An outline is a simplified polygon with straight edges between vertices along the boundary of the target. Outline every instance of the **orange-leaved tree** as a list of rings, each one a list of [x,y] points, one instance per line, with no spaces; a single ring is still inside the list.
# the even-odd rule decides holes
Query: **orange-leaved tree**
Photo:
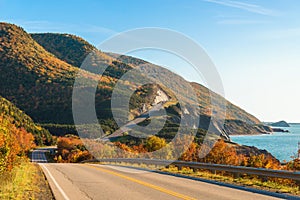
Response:
[[[8,120],[3,118],[4,117],[0,117],[0,173],[4,171],[8,171],[12,170],[14,166],[18,164],[17,159],[26,155],[30,149],[31,149],[35,146],[34,142],[34,138],[32,134],[27,132],[24,128],[18,128]]]

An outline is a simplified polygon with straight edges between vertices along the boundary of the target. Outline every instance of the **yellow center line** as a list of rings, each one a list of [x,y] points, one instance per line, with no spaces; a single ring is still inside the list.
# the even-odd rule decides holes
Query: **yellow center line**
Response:
[[[130,177],[124,175],[110,170],[104,169],[102,168],[89,165],[85,165],[85,166],[96,169],[97,170],[108,173],[130,181],[134,182],[147,187],[154,189],[167,194],[177,197],[181,199],[188,200],[196,200],[195,198],[178,193],[171,190],[166,189],[143,181]]]

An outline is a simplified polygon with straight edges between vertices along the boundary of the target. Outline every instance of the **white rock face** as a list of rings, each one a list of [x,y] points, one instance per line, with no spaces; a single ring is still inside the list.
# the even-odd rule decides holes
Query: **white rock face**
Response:
[[[143,107],[141,109],[141,113],[143,113],[147,111],[147,109],[146,104],[143,104]]]
[[[184,114],[185,114],[189,115],[190,113],[187,109],[186,107],[184,110]]]
[[[169,99],[168,95],[166,95],[166,93],[161,90],[158,90],[157,92],[157,96],[155,97],[153,105],[157,105],[159,103],[168,101]]]

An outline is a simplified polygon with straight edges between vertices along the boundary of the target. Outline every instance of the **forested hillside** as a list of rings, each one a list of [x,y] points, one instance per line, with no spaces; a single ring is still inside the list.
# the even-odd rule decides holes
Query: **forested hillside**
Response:
[[[0,79],[0,95],[11,101],[30,116],[37,122],[72,123],[71,102],[72,89],[75,75],[78,71],[78,69],[59,59],[52,54],[48,52],[36,42],[21,28],[11,24],[4,23],[0,23]],[[83,72],[83,77],[94,79],[95,75]]]
[[[84,40],[80,37],[68,34],[38,33],[40,34],[30,34],[34,39],[47,50],[52,53],[59,58],[75,66],[80,67],[86,56],[91,52],[95,50],[95,47]],[[138,66],[148,66],[158,71],[158,72],[165,80],[172,79],[172,82],[177,83],[182,82],[182,78],[170,71],[164,68],[150,63],[141,59],[136,58],[129,56],[115,54],[113,53],[103,53],[101,57],[105,57],[104,54],[108,55],[106,59],[110,61],[114,59],[118,60],[119,62],[127,64],[134,68]],[[225,100],[227,105],[226,119],[240,120],[249,123],[257,124],[261,122],[252,115],[248,113],[244,110]],[[190,83],[195,89],[199,98],[200,107],[204,108],[202,114],[210,115],[208,109],[210,102],[210,91],[205,87],[197,83]],[[215,98],[222,100],[222,97],[212,92],[212,95],[216,96]],[[71,47],[66,50],[66,46]],[[144,69],[140,68],[142,70]]]
[[[96,48],[81,38],[77,36],[69,34],[65,34],[43,33],[39,33],[37,34],[31,34],[31,37],[40,44],[49,52],[53,54],[58,58],[74,66],[79,67],[80,67],[83,61],[89,53],[91,53]]]
[[[35,143],[38,145],[51,145],[53,141],[52,142],[52,137],[49,132],[49,131],[35,124],[29,116],[15,106],[10,102],[4,98],[3,99],[0,95],[0,117],[2,118],[2,122],[4,121],[17,129],[23,129],[27,132],[33,134],[33,135],[35,139]]]
[[[8,119],[4,118],[0,115],[0,176],[1,178],[3,172],[12,170],[14,166],[18,164],[17,158],[27,155],[28,151],[34,147],[35,146],[34,142],[34,138],[32,134],[27,132],[24,128],[18,128]]]
[[[197,83],[191,83],[191,86],[194,88],[199,99],[200,110],[202,117],[200,124],[200,128],[207,128],[209,119],[208,119],[211,114],[210,99],[211,94],[215,100],[220,103],[224,101],[226,105],[226,120],[227,126],[225,126],[225,130],[230,134],[248,134],[267,133],[264,127],[256,128],[255,124],[260,124],[260,121],[255,117],[244,110],[233,104],[217,94],[211,91],[207,88]],[[95,47],[90,44],[81,38],[76,36],[65,34],[55,34],[48,33],[44,34],[32,34],[32,37],[42,46],[58,57],[66,61],[70,64],[77,63],[76,66],[79,67],[88,53],[95,51]],[[160,74],[163,80],[174,84],[174,87],[184,92],[187,88],[182,88],[182,82],[185,81],[181,77],[162,67],[150,63],[141,59],[135,58],[130,56],[120,55],[113,53],[107,53],[101,52],[102,59],[116,64],[114,68],[111,68],[110,73],[105,73],[109,76],[113,76],[112,72],[116,72],[121,68],[117,66],[123,63],[128,65],[127,69],[118,73],[122,74],[131,69],[139,67],[141,71],[145,70],[145,72],[150,69],[155,73]],[[64,47],[65,44],[69,44],[75,48],[67,52]],[[72,53],[77,56],[70,57]],[[119,63],[111,60],[116,59]],[[138,99],[139,95],[134,98]],[[174,105],[172,109],[174,113]],[[219,108],[215,108],[216,110],[220,110]],[[225,115],[225,113],[219,113]]]
[[[128,87],[136,87],[135,80],[126,82],[117,80],[124,74],[130,70],[139,67],[142,71],[150,69],[161,74],[165,80],[171,80],[173,86],[184,93],[187,89],[180,82],[189,83],[177,75],[166,69],[136,58],[101,52],[97,50],[89,43],[79,37],[67,34],[28,34],[21,28],[11,24],[4,23],[0,23],[0,95],[11,101],[21,109],[25,111],[35,121],[42,124],[46,123],[48,128],[52,130],[59,130],[59,127],[72,127],[72,131],[74,125],[72,113],[72,94],[73,86],[76,75],[79,71],[78,67],[84,59],[94,49],[97,55],[91,66],[96,65],[100,62],[108,65],[103,77],[99,82],[96,93],[96,107],[97,116],[100,122],[104,127],[107,133],[112,132],[118,128],[112,116],[111,107],[111,97],[115,84],[118,82]],[[147,109],[150,109],[158,90],[165,92],[169,97],[170,103],[164,105],[170,114],[168,120],[166,132],[161,134],[169,138],[177,131],[173,128],[178,126],[178,122],[181,111],[175,95],[163,85],[146,85],[138,88],[130,100],[130,117],[131,119],[141,114],[140,110],[141,106],[145,104]],[[208,126],[209,118],[211,114],[210,95],[219,102],[225,101],[227,105],[227,112],[225,113],[218,107],[214,107],[218,114],[222,115],[226,115],[226,122],[235,124],[237,120],[244,122],[244,126],[252,126],[261,122],[258,119],[236,106],[227,101],[222,97],[217,94],[210,91],[202,85],[195,83],[191,83],[198,96],[198,102],[202,119],[200,128],[206,129]],[[83,76],[82,87],[85,87],[85,83],[90,80],[98,80],[99,77],[93,73],[93,68],[89,68],[89,72],[85,71],[81,71]],[[229,131],[243,134],[244,128],[235,129],[231,125]],[[191,103],[195,103],[186,98],[187,104]],[[174,133],[166,133],[171,129],[175,131]],[[253,133],[261,133],[257,130],[253,129]],[[144,79],[143,74],[139,79]]]

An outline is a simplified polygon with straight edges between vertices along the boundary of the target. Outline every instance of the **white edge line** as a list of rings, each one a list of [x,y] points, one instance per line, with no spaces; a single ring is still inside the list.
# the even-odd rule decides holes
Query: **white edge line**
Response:
[[[60,192],[64,198],[66,200],[70,200],[69,198],[63,190],[56,181],[55,179],[47,168],[47,167],[44,166],[44,164],[39,164],[43,167],[41,168],[44,168],[48,174],[55,185]]]

